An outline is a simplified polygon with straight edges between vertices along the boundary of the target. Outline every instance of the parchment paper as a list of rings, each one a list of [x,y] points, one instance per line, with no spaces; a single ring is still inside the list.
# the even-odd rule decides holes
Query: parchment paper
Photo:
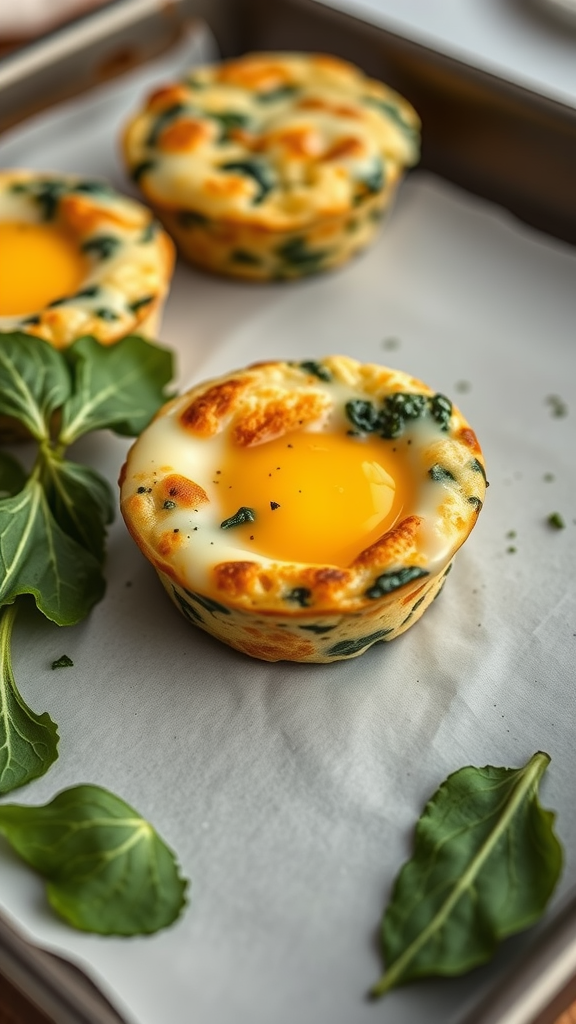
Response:
[[[108,594],[83,625],[61,630],[34,614],[19,616],[14,635],[14,669],[24,697],[36,711],[47,709],[60,726],[60,759],[45,777],[8,798],[13,802],[42,803],[67,786],[87,781],[111,788],[150,819],[174,849],[192,885],[188,910],[174,927],[150,938],[122,940],[78,934],[56,919],[46,905],[42,883],[2,845],[0,852],[0,904],[32,938],[82,964],[134,1023],[168,1024],[412,1024],[457,1021],[464,1007],[501,973],[536,933],[507,942],[492,965],[462,979],[421,983],[370,1005],[364,995],[382,969],[376,945],[378,924],[396,873],[410,852],[413,826],[426,800],[447,774],[466,764],[521,765],[539,748],[553,756],[542,790],[543,804],[556,809],[567,863],[550,915],[576,881],[574,670],[576,646],[575,251],[516,223],[506,213],[418,171],[410,176],[376,245],[340,272],[296,283],[262,286],[222,281],[179,265],[160,338],[179,353],[179,386],[267,357],[299,358],[341,353],[402,368],[450,396],[464,409],[485,450],[490,487],[478,525],[458,557],[441,598],[403,638],[374,647],[358,659],[322,667],[259,663],[218,644],[180,618],[118,519],[109,534]],[[172,57],[7,135],[0,144],[2,164],[91,173],[130,191],[115,151],[119,127],[152,83],[164,81],[191,60],[183,48]],[[128,444],[106,433],[82,441],[74,453],[115,480]],[[51,672],[51,662],[67,652],[75,667]],[[565,519],[565,530],[552,530],[545,521],[556,510]],[[554,417],[551,394],[563,398],[569,414]],[[202,39],[195,55],[209,52],[210,40]]]

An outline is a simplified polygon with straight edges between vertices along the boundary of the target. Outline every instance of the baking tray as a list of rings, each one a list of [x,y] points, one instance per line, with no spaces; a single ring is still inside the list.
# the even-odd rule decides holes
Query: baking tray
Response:
[[[180,385],[265,357],[303,358],[338,352],[397,365],[457,399],[478,431],[487,458],[491,488],[476,531],[458,558],[445,593],[417,627],[391,645],[380,645],[354,661],[328,666],[264,665],[220,646],[179,619],[118,521],[109,535],[108,595],[84,624],[62,631],[32,616],[17,622],[13,665],[25,697],[34,708],[47,708],[61,727],[60,759],[45,777],[14,796],[18,802],[41,803],[66,786],[86,780],[113,788],[151,820],[176,851],[192,883],[190,908],[174,928],[148,939],[120,940],[75,934],[49,915],[40,882],[3,847],[0,903],[21,934],[82,967],[128,1023],[283,1024],[295,1020],[324,1024],[502,1021],[527,1024],[566,983],[574,964],[575,809],[571,798],[576,757],[572,738],[575,617],[573,408],[564,420],[551,417],[547,397],[559,393],[571,406],[567,383],[574,379],[574,250],[522,226],[506,212],[420,170],[410,176],[377,245],[336,274],[286,285],[248,286],[178,267],[160,338],[178,352]],[[445,775],[466,763],[521,764],[539,747],[554,758],[543,785],[543,802],[559,811],[558,829],[568,855],[563,879],[543,925],[503,945],[493,964],[462,979],[421,983],[370,1006],[364,996],[380,969],[375,940],[378,921],[423,804]],[[22,124],[0,139],[1,163],[103,175],[125,191],[130,189],[117,155],[118,128],[149,87],[216,51],[212,33],[187,19],[172,49],[118,79]],[[33,949],[5,933],[3,968],[59,1021],[105,1021],[113,1011],[82,994],[81,982],[53,963],[43,975]],[[115,481],[127,443],[105,434],[80,443],[78,454]],[[51,673],[50,664],[63,648],[75,661],[71,673]],[[568,527],[557,534],[546,530],[545,517],[554,509],[564,512]],[[345,36],[330,38],[332,51],[348,50],[355,40],[347,18]],[[248,7],[237,49],[251,45]],[[506,533],[517,531],[516,554],[507,553]],[[263,28],[253,45],[273,43]]]

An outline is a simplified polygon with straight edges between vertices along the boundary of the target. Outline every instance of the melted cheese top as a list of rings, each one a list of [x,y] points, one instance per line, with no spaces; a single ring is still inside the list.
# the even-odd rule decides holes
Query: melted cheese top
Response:
[[[88,272],[88,263],[82,256],[76,240],[60,226],[48,223],[0,222],[0,315],[20,316],[35,313],[56,300],[71,295],[78,289]]]
[[[260,53],[193,70],[185,80],[162,88],[151,95],[145,109],[133,118],[125,130],[124,152],[134,178],[150,201],[170,210],[192,211],[209,218],[228,218],[278,229],[307,224],[315,218],[342,215],[369,194],[377,193],[398,176],[399,169],[416,163],[419,153],[419,119],[411,105],[387,86],[366,76],[350,63],[322,54]]]

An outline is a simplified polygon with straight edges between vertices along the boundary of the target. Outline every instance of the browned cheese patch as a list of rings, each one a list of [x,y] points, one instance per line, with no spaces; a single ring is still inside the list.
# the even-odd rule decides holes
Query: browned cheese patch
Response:
[[[280,398],[266,402],[239,417],[234,427],[233,440],[242,447],[248,447],[272,440],[319,419],[325,411],[330,402],[329,396],[319,393],[302,393],[295,396],[287,394]]]
[[[170,509],[175,505],[185,509],[196,507],[209,501],[208,495],[200,485],[186,477],[179,474],[170,474],[163,479],[155,489],[154,493],[156,505],[163,509],[167,504]]]
[[[158,113],[168,108],[181,102],[187,102],[189,99],[189,91],[186,86],[177,84],[166,85],[155,90],[149,95],[146,107],[147,110],[153,113]]]
[[[456,433],[455,437],[469,448],[475,455],[482,454],[478,441],[474,432],[470,427],[467,426],[462,428]]]
[[[290,73],[287,68],[280,63],[274,61],[264,55],[250,54],[235,60],[230,60],[223,64],[215,76],[215,80],[228,84],[246,88],[251,91],[269,91],[291,83]]]
[[[193,152],[209,141],[216,127],[205,121],[191,119],[181,119],[166,126],[159,136],[158,143],[159,148],[165,152],[176,153]]]
[[[179,421],[183,428],[201,437],[210,437],[216,434],[220,428],[224,417],[235,409],[240,395],[253,383],[250,377],[238,377],[214,385],[194,399],[184,410],[180,415]]]
[[[75,232],[81,235],[91,234],[96,230],[107,225],[112,225],[124,228],[134,228],[142,226],[144,219],[141,211],[131,215],[125,210],[120,213],[109,205],[105,206],[96,204],[87,197],[80,195],[69,194],[61,197],[59,204],[59,213],[62,220]]]
[[[422,521],[421,517],[413,515],[407,517],[380,538],[373,544],[361,552],[352,564],[355,567],[378,567],[399,562],[417,550],[416,541],[418,531]]]
[[[240,597],[250,593],[259,574],[260,566],[256,563],[249,561],[232,561],[218,564],[213,569],[215,583],[219,592],[235,598]]]

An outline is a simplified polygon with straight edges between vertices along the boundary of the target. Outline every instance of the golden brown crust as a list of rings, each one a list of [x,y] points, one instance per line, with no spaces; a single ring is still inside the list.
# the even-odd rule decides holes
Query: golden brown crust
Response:
[[[171,473],[160,482],[155,490],[155,495],[158,506],[165,507],[167,503],[176,502],[181,508],[193,508],[208,502],[208,497],[205,490],[198,484],[188,478],[176,473]]]
[[[423,520],[420,516],[411,515],[405,518],[392,529],[385,534],[375,543],[360,553],[353,563],[355,567],[366,567],[385,564],[393,564],[398,561],[416,554],[417,550],[417,540],[418,532]]]
[[[316,393],[297,396],[285,395],[280,399],[269,401],[248,413],[236,421],[233,432],[233,441],[242,447],[249,447],[270,441],[300,427],[316,422],[326,410],[328,403],[326,397]]]
[[[183,411],[180,416],[180,422],[185,429],[201,437],[211,437],[221,428],[223,419],[235,408],[239,395],[246,391],[251,382],[251,377],[239,377],[215,385],[194,399]]]

